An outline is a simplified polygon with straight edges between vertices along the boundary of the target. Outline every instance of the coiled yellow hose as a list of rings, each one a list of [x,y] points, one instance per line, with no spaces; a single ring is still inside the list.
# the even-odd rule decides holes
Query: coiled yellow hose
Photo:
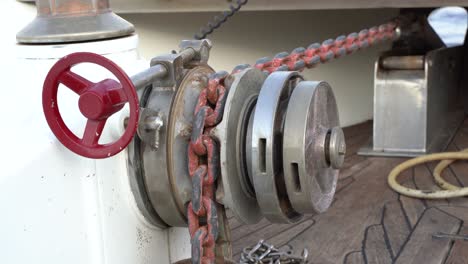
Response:
[[[468,196],[468,187],[461,188],[453,185],[444,180],[441,175],[442,171],[452,163],[457,160],[468,160],[468,149],[465,149],[459,152],[451,152],[432,154],[411,159],[400,164],[391,171],[388,177],[388,183],[391,188],[397,192],[403,195],[416,198],[429,199],[442,199],[459,197]],[[432,161],[441,161],[434,170],[433,174],[435,181],[443,190],[419,190],[403,186],[397,182],[398,176],[404,171],[412,167]]]

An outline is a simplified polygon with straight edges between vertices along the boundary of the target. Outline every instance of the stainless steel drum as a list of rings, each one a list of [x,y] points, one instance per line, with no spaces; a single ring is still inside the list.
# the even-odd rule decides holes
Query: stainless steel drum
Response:
[[[287,223],[294,222],[300,219],[301,215],[295,210],[292,207],[286,192],[282,159],[282,151],[284,120],[290,96],[295,86],[302,79],[297,72],[275,72],[270,75],[264,83],[257,102],[253,124],[252,141],[252,170],[254,187],[256,192],[258,202],[264,216],[270,221],[280,223]]]
[[[342,165],[345,152],[344,136],[339,126],[338,111],[334,96],[330,87],[326,82],[303,81],[296,86],[290,98],[284,126],[283,143],[283,167],[288,196],[293,207],[300,212],[305,213],[323,212],[330,206],[335,192],[338,175],[338,168]]]
[[[234,75],[234,79],[230,85],[229,92],[224,111],[223,120],[216,128],[215,133],[220,143],[221,156],[222,184],[224,193],[223,198],[224,205],[232,210],[235,215],[243,222],[249,224],[257,223],[262,218],[262,213],[255,197],[255,191],[252,185],[249,169],[250,157],[250,151],[247,147],[249,128],[249,124],[253,114],[259,93],[263,83],[266,79],[266,75],[257,69],[248,69]]]
[[[303,81],[301,76],[296,72],[276,72],[267,77],[256,69],[248,69],[235,75],[230,88],[222,123],[213,132],[221,142],[222,192],[223,203],[242,221],[250,224],[258,222],[262,216],[275,223],[290,223],[298,221],[304,213],[322,212],[330,206],[335,191],[339,167],[342,165],[346,148],[343,133],[339,125],[337,106],[332,90],[327,83]]]

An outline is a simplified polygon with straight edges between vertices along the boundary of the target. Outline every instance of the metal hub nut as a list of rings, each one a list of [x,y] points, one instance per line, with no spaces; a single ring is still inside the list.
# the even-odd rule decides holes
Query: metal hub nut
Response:
[[[345,139],[343,131],[340,127],[334,127],[329,134],[328,147],[328,151],[326,151],[327,159],[333,169],[340,169],[344,162],[346,151],[346,146]]]

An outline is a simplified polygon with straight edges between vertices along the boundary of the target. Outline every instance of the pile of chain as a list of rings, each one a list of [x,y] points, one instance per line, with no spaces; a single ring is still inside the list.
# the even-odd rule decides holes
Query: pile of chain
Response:
[[[240,264],[261,264],[265,263],[272,264],[304,264],[308,263],[308,253],[307,248],[303,250],[301,255],[294,255],[292,246],[288,245],[282,248],[275,248],[274,246],[267,243],[263,240],[260,240],[256,245],[250,248],[244,248],[241,255]]]
[[[215,199],[215,184],[220,175],[220,154],[217,142],[211,137],[210,132],[221,121],[228,92],[223,81],[230,75],[223,71],[210,76],[206,86],[200,93],[194,115],[192,135],[188,150],[189,172],[192,182],[192,199],[188,206],[187,211],[192,247],[192,263],[197,264],[215,263],[215,248],[219,230],[218,215]],[[296,48],[291,53],[285,52],[278,53],[273,59],[267,58],[259,59],[253,67],[257,68],[268,74],[277,71],[301,71],[357,51],[388,40],[394,40],[399,37],[396,23],[390,22],[379,26],[362,30],[358,33],[354,33],[325,41],[321,44],[315,43],[306,48]],[[291,250],[281,251],[261,240],[256,246],[243,252],[241,263],[307,263],[307,250],[303,252],[302,256],[293,256]],[[232,74],[253,66],[246,64],[235,66]]]

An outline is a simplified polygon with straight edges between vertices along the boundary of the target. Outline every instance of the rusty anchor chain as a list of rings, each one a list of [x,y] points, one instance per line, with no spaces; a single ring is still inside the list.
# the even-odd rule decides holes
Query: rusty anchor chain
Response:
[[[214,191],[215,183],[220,173],[220,165],[219,152],[217,143],[209,134],[210,130],[220,122],[222,118],[227,91],[224,85],[224,79],[228,76],[228,72],[219,72],[211,75],[209,78],[207,87],[202,90],[198,98],[198,102],[195,109],[192,134],[188,150],[189,169],[189,173],[192,180],[192,201],[189,203],[187,211],[192,247],[192,262],[205,264],[214,263],[215,255],[215,243],[218,236],[218,214],[214,197]]]
[[[214,138],[210,135],[210,131],[222,120],[224,107],[228,92],[224,82],[229,75],[226,71],[214,73],[210,76],[206,86],[200,93],[194,113],[193,128],[190,143],[188,149],[189,173],[192,180],[192,199],[188,206],[187,211],[192,247],[192,263],[201,264],[215,263],[215,248],[219,230],[218,217],[220,213],[215,200],[215,189],[216,181],[220,176],[220,153],[218,144]],[[321,43],[313,43],[306,48],[300,47],[295,49],[291,52],[282,52],[277,54],[272,58],[265,57],[258,60],[253,66],[267,74],[277,71],[302,71],[307,68],[312,68],[321,63],[325,63],[330,61],[385,41],[394,40],[399,37],[398,22],[392,21],[379,26],[340,36],[334,39],[329,39]],[[248,64],[240,64],[234,68],[231,74],[239,72],[252,66]],[[224,210],[223,206],[218,207]]]
[[[307,68],[312,68],[321,63],[325,63],[330,61],[353,53],[357,51],[389,40],[393,40],[397,38],[399,34],[397,28],[397,23],[392,21],[369,29],[364,29],[356,33],[356,32],[346,35],[341,35],[334,39],[328,39],[321,43],[313,43],[306,48],[302,47],[298,47],[291,52],[281,52],[277,54],[272,58],[266,57],[257,60],[254,67],[266,72],[271,73],[275,71],[302,71]],[[243,67],[250,67],[250,65],[244,65]]]

